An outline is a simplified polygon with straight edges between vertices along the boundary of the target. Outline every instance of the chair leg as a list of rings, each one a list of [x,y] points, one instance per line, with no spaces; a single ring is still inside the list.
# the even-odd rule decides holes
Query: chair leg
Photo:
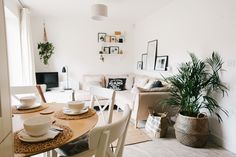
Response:
[[[137,130],[138,126],[138,120],[136,120],[135,123],[135,127]]]

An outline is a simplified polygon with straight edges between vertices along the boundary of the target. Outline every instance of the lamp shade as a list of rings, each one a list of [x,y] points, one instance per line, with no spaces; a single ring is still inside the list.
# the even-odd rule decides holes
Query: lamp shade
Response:
[[[62,69],[62,73],[66,73],[66,67],[63,67]]]
[[[92,5],[91,9],[92,15],[91,17],[92,19],[100,21],[106,19],[108,15],[108,10],[106,5],[102,4],[96,4]]]

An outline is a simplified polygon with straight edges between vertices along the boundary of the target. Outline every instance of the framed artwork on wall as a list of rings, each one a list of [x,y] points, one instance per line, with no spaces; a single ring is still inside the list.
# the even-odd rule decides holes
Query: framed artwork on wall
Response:
[[[103,49],[104,54],[109,54],[110,48],[108,47],[104,47],[104,51]]]
[[[158,56],[157,55],[156,60],[155,70],[164,71],[166,71],[168,66],[168,56]]]
[[[147,53],[147,64],[146,66],[147,70],[153,70],[155,69],[155,65],[156,61],[157,53],[158,40],[153,40],[148,42]]]
[[[106,38],[106,33],[98,33],[98,42],[105,42]]]
[[[142,61],[138,61],[137,64],[137,70],[142,70],[143,68],[143,62]]]
[[[116,42],[116,36],[111,36],[111,39],[110,37],[111,42]]]
[[[143,61],[142,66],[142,70],[146,70],[147,68],[147,53],[143,53],[142,56],[142,63]]]
[[[119,54],[119,47],[117,46],[110,46],[110,54]]]

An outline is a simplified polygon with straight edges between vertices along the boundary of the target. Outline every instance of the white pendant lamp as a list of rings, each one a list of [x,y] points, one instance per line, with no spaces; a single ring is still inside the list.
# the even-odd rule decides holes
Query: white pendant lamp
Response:
[[[93,6],[92,4],[91,10],[92,14],[91,18],[94,20],[100,21],[106,19],[108,15],[108,9],[106,5],[102,4],[94,4]]]

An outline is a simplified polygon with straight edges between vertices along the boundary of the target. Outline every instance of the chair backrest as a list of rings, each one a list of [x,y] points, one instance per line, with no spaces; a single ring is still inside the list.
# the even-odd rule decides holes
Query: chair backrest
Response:
[[[43,93],[47,90],[44,89],[46,89],[45,85],[39,85],[35,86],[12,86],[11,89],[11,94],[15,99],[19,99],[19,97],[17,96],[24,95],[31,95],[31,94],[36,96],[37,97],[37,101],[43,102],[46,103],[46,100]]]
[[[89,145],[89,149],[94,150],[95,150],[95,157],[104,157],[106,153],[108,153],[110,157],[122,157],[126,135],[130,118],[131,114],[131,110],[129,107],[129,105],[126,105],[125,108],[122,118],[117,121],[113,123],[98,127],[95,128],[89,132],[89,137],[88,141]],[[117,140],[117,145],[115,151],[113,153],[109,147],[110,144]]]
[[[90,107],[93,108],[95,104],[99,107],[100,111],[99,112],[101,115],[105,124],[108,124],[112,122],[112,118],[114,105],[115,97],[115,92],[114,90],[100,87],[92,86],[90,89],[91,99],[90,103]],[[107,120],[105,120],[104,111],[108,106],[108,116]]]

